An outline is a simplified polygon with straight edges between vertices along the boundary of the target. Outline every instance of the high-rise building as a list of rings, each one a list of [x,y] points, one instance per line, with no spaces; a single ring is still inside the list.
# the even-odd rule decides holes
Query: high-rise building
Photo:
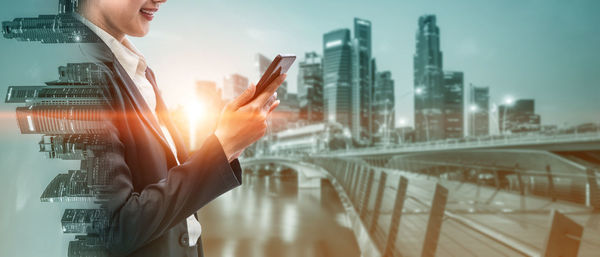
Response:
[[[534,99],[521,99],[516,101],[511,105],[500,105],[498,109],[499,120],[499,129],[501,133],[514,133],[527,132],[540,131],[541,127],[541,116],[535,113],[535,103]]]
[[[355,18],[354,23],[353,56],[352,60],[353,64],[353,70],[352,75],[353,79],[352,90],[352,123],[351,132],[354,139],[361,144],[369,144],[372,132],[372,92],[373,90],[371,66],[372,46],[371,38],[372,26],[371,22],[365,19]]]
[[[114,176],[105,157],[111,149],[107,143],[103,118],[111,99],[106,91],[105,72],[99,65],[92,63],[70,63],[59,68],[59,80],[46,82],[44,86],[9,86],[5,103],[20,103],[25,105],[17,108],[17,122],[23,134],[44,134],[39,144],[39,151],[47,154],[51,158],[80,161],[80,170],[71,170],[66,174],[59,174],[49,183],[40,197],[41,202],[76,202],[101,203],[106,200],[105,194],[110,193],[107,186]],[[58,15],[41,15],[36,18],[19,18],[2,22],[2,33],[4,38],[22,41],[38,41],[44,43],[87,43],[100,42],[99,38],[73,14],[78,8],[79,0],[58,0]],[[69,243],[68,256],[107,256],[101,237],[89,235],[76,235],[76,240]],[[65,211],[66,218],[72,217],[70,221],[64,220],[63,227],[65,233],[98,233],[109,225],[105,222],[92,222],[91,229],[86,215],[69,215],[70,211]]]
[[[38,41],[45,44],[62,43],[86,43],[99,42],[98,38],[93,32],[70,13],[65,13],[56,15],[40,15],[35,18],[16,18],[11,21],[6,21],[2,22],[2,31],[4,38],[11,39],[15,39],[21,41]]]
[[[462,72],[450,71],[444,71],[442,92],[443,96],[443,104],[442,108],[443,112],[443,117],[444,139],[451,138],[462,138],[464,135],[464,76]]]
[[[339,29],[324,34],[323,39],[323,55],[324,106],[325,119],[330,122],[336,122],[347,128],[351,128],[352,121],[351,116],[352,96],[351,98],[352,78],[352,43],[350,39],[350,30],[346,29]]]
[[[480,136],[485,136],[489,134],[489,87],[477,87],[471,84],[470,87],[469,101],[468,112],[468,124],[469,136],[477,137]]]
[[[445,134],[443,115],[443,78],[442,53],[440,49],[440,32],[436,23],[436,19],[435,15],[424,15],[419,18],[418,25],[418,29],[416,33],[416,51],[414,57],[414,106],[415,136],[416,141],[423,141],[443,139]]]
[[[63,233],[82,233],[100,234],[103,229],[107,228],[108,222],[106,210],[102,209],[66,209],[63,214],[61,221]]]
[[[70,241],[68,247],[68,257],[87,257],[91,256],[98,257],[108,257],[109,255],[106,250],[105,243],[96,235],[76,235],[74,241]]]
[[[373,141],[384,142],[389,142],[390,136],[395,127],[394,110],[395,99],[394,94],[394,81],[392,78],[390,70],[376,73],[373,98],[373,131],[377,138]]]
[[[231,100],[237,97],[247,89],[249,82],[247,78],[239,74],[233,74],[225,77],[223,84],[223,99]]]
[[[298,82],[297,87],[300,112],[299,116],[301,120],[305,120],[309,123],[320,122],[323,120],[323,81],[322,58],[315,52],[310,52],[305,54],[305,58],[299,63]]]
[[[95,200],[94,195],[94,191],[91,190],[87,183],[87,172],[80,170],[69,170],[67,174],[58,174],[48,185],[40,197],[41,202],[91,202]]]

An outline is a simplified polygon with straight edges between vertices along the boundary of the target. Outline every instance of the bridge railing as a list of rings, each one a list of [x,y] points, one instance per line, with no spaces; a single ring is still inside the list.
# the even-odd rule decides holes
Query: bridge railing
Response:
[[[599,176],[597,171],[590,170],[581,174],[570,174],[553,170],[537,171],[513,169],[494,169],[473,165],[468,167],[443,163],[435,163],[420,161],[406,161],[402,165],[353,159],[314,157],[305,157],[305,161],[321,166],[340,184],[382,256],[433,256],[483,254],[488,250],[508,255],[540,256],[558,243],[573,242],[577,247],[566,249],[562,256],[575,256],[581,242],[587,242],[583,248],[587,252],[600,250],[600,238],[583,240],[582,227],[560,213],[550,211],[557,208],[566,213],[591,213],[593,208],[600,209]],[[531,222],[530,229],[520,227],[503,230],[503,223]],[[546,218],[530,220],[529,215]],[[559,232],[566,227],[572,228],[566,233]],[[548,219],[553,221],[548,229]],[[540,226],[547,232],[540,233]]]
[[[411,151],[438,150],[461,149],[466,148],[489,147],[497,147],[518,145],[527,144],[543,144],[569,142],[582,142],[596,140],[600,140],[600,131],[591,131],[593,132],[560,134],[530,134],[522,133],[510,135],[503,135],[471,138],[451,139],[425,142],[409,143],[394,144],[352,149],[343,149],[331,151],[327,150],[317,154],[330,156],[335,155],[344,155],[346,156],[356,154],[376,152]]]

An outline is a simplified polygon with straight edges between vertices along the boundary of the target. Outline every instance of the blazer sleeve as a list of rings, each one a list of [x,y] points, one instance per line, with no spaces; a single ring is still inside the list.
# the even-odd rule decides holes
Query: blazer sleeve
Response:
[[[229,163],[216,136],[212,135],[205,142],[200,149],[193,153],[187,161],[169,170],[167,178],[147,186],[139,192],[135,192],[131,178],[129,167],[125,163],[124,156],[117,151],[110,153],[111,166],[116,172],[110,197],[106,203],[109,216],[109,228],[106,232],[105,243],[110,254],[118,256],[127,255],[149,242],[159,237],[166,231],[177,224],[220,195],[240,185],[241,181],[241,168],[237,159]]]

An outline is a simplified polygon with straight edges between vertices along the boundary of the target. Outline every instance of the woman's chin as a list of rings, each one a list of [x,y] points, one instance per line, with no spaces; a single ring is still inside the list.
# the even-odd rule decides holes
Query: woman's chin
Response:
[[[143,37],[148,34],[149,30],[149,27],[147,26],[145,27],[143,27],[130,32],[131,33],[126,33],[130,36],[137,37]]]

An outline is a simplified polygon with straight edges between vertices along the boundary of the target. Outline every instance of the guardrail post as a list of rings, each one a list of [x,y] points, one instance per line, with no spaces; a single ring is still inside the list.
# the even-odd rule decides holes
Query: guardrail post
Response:
[[[356,179],[354,183],[353,182],[352,192],[350,196],[352,200],[355,204],[358,202],[358,192],[360,189],[360,183],[362,179],[363,169],[363,167],[361,167],[361,168],[357,170]]]
[[[521,169],[519,168],[519,164],[516,164],[515,167],[514,171],[517,176],[518,183],[519,185],[519,189],[520,195],[524,195],[524,187],[522,178],[521,173]]]
[[[436,183],[436,187],[431,207],[430,214],[425,235],[421,256],[424,257],[434,257],[436,250],[443,220],[445,208],[447,202],[448,190],[444,187]]]
[[[553,209],[551,217],[550,231],[546,239],[542,256],[547,257],[572,256],[577,256],[583,232],[583,227],[561,213]]]
[[[498,175],[498,170],[494,168],[492,168],[493,176],[494,174],[494,180],[495,186],[498,190],[499,189],[501,188],[499,174]]]
[[[546,171],[548,182],[549,182],[548,187],[549,193],[552,200],[552,201],[556,201],[556,196],[554,188],[554,182],[553,177],[551,171],[551,167],[550,165],[546,165]]]
[[[395,249],[395,243],[397,236],[400,224],[401,217],[404,203],[407,189],[408,181],[404,176],[400,176],[397,188],[395,201],[392,213],[392,217],[388,234],[387,242],[386,242],[383,256],[392,256]]]
[[[368,206],[368,202],[369,200],[372,187],[373,180],[374,174],[374,170],[368,170],[367,172],[369,173],[364,196],[362,203],[360,215],[360,216],[363,220],[367,212]]]
[[[598,185],[596,175],[594,170],[590,168],[587,169],[587,174],[589,189],[589,203],[594,209],[595,210],[600,210],[600,189]]]
[[[358,187],[359,190],[358,190],[356,198],[356,209],[357,213],[360,213],[360,209],[361,211],[362,209],[363,202],[362,202],[366,189],[365,189],[367,184],[368,172],[365,168],[361,172],[361,176],[360,183]]]
[[[379,181],[377,189],[377,193],[374,206],[372,218],[370,223],[369,230],[373,234],[376,230],[377,223],[380,213],[380,211],[385,190],[386,184],[386,179],[387,175],[384,171],[380,171]]]

